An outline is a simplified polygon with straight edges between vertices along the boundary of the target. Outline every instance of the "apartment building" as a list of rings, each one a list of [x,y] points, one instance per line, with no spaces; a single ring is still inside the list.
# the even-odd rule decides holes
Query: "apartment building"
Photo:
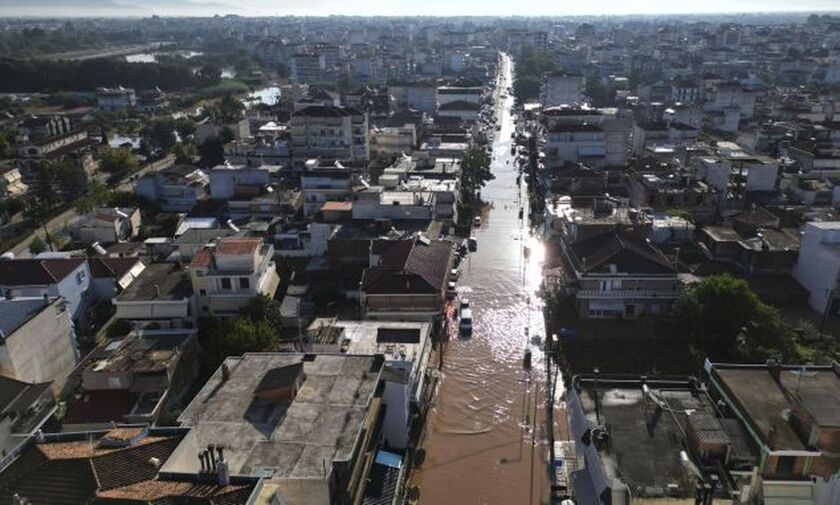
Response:
[[[333,159],[355,161],[368,161],[369,155],[368,115],[355,109],[333,106],[317,105],[307,107],[293,113],[290,122],[291,145],[292,155],[295,163],[302,163],[308,159],[319,157]]]
[[[255,297],[261,295],[273,298],[280,281],[273,258],[274,250],[272,245],[266,244],[259,238],[226,237],[209,246],[194,256],[189,268],[192,285],[201,317],[229,317],[238,315],[240,309],[246,305]]]

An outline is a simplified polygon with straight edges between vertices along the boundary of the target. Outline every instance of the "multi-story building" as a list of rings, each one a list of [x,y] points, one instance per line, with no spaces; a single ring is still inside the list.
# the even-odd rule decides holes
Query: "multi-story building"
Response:
[[[719,400],[728,422],[737,420],[742,429],[739,433],[743,438],[723,439],[730,455],[727,459],[742,464],[732,474],[742,502],[753,500],[769,505],[809,505],[835,503],[840,487],[836,479],[840,465],[840,416],[834,406],[840,404],[840,362],[825,366],[783,365],[772,359],[765,364],[723,364],[706,362],[704,368],[709,378],[711,395]],[[737,459],[739,448],[753,448],[755,453],[746,461]],[[701,442],[707,439],[698,433]]]
[[[383,408],[381,377],[384,361],[382,356],[329,354],[257,353],[227,358],[181,415],[178,421],[190,430],[161,470],[165,474],[199,474],[206,471],[198,454],[208,446],[224,448],[218,460],[214,453],[211,465],[223,464],[231,479],[262,477],[261,502],[293,505],[322,505],[361,503],[369,484],[370,471],[381,459],[394,457],[399,464],[402,458],[378,449],[382,434]]]
[[[198,202],[207,198],[209,181],[208,175],[200,168],[189,165],[178,165],[145,175],[135,182],[134,192],[140,197],[160,207],[164,212],[190,212]]]
[[[194,256],[190,265],[190,274],[193,290],[196,297],[200,316],[227,317],[238,315],[240,309],[246,305],[255,297],[261,295],[273,298],[280,281],[273,258],[274,249],[272,245],[266,244],[259,238],[226,237],[209,246]]]
[[[665,315],[680,292],[680,283],[675,264],[647,241],[620,230],[604,233],[571,243],[560,241],[567,267],[574,280],[568,287],[575,298],[575,306],[581,318],[636,318],[643,314],[654,317]]]
[[[188,272],[177,263],[151,263],[119,295],[112,299],[116,319],[130,322],[135,329],[152,328],[196,328],[199,315]]]
[[[0,291],[8,299],[43,297],[47,296],[51,298],[62,297],[64,305],[74,323],[83,328],[88,317],[86,312],[92,301],[88,292],[91,280],[91,272],[87,261],[82,258],[44,258],[42,259],[15,259],[0,261]]]
[[[623,112],[613,108],[602,109],[584,108],[555,107],[543,110],[540,120],[546,132],[544,151],[546,168],[556,168],[568,163],[581,163],[598,168],[625,165],[630,145],[629,141],[632,128],[632,119]]]
[[[296,163],[302,163],[308,159],[320,157],[330,159],[354,161],[367,161],[369,157],[368,115],[355,109],[332,106],[311,106],[295,112],[291,117],[290,126],[292,157]]]
[[[840,222],[810,222],[805,225],[800,247],[798,261],[792,273],[798,282],[808,290],[809,294],[808,304],[819,313],[836,316],[840,314],[840,267]]]
[[[298,53],[292,56],[290,73],[292,80],[296,83],[316,83],[324,80],[324,73],[326,69],[326,61],[323,55],[315,53]]]
[[[135,107],[137,103],[137,97],[134,89],[121,87],[114,88],[97,88],[96,95],[98,108],[103,111],[110,112],[130,109]]]
[[[53,391],[58,393],[62,390],[68,374],[74,369],[78,356],[77,346],[73,324],[63,298],[51,298],[46,295],[42,297],[10,299],[0,300],[0,338],[2,342],[0,356],[0,374],[20,381],[36,383],[52,382]]]

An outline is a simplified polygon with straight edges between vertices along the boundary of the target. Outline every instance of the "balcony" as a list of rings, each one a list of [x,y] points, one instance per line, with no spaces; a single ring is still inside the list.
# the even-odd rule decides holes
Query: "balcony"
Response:
[[[608,290],[590,289],[579,289],[576,294],[578,298],[607,299],[624,299],[628,298],[635,299],[673,299],[677,297],[679,293],[677,289],[617,289]]]

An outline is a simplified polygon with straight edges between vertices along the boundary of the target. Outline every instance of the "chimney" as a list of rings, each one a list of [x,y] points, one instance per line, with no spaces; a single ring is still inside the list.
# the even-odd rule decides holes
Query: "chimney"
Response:
[[[230,370],[227,364],[223,363],[221,366],[222,382],[223,383],[227,382],[230,378]]]
[[[223,450],[222,446],[218,446],[217,448],[219,460],[218,459],[217,472],[218,484],[222,486],[227,486],[230,482],[230,477],[228,465],[227,461],[224,459]]]
[[[206,466],[203,452],[199,452],[198,457],[200,464],[201,468],[200,473],[202,474],[206,472]]]
[[[207,446],[207,451],[210,462],[210,471],[216,471],[216,460],[215,455],[214,446],[215,445],[211,444]]]

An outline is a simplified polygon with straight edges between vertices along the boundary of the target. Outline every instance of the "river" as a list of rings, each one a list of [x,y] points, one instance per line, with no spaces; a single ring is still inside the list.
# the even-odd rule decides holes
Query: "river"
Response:
[[[412,485],[419,487],[421,504],[523,504],[543,502],[547,497],[546,449],[544,433],[545,375],[541,344],[530,341],[533,336],[544,337],[543,303],[537,294],[542,278],[543,245],[519,218],[520,205],[525,205],[523,215],[528,216],[526,188],[516,186],[517,171],[511,151],[514,120],[511,111],[513,97],[496,100],[502,127],[494,141],[492,170],[495,176],[482,191],[482,198],[487,203],[480,226],[473,232],[479,248],[462,263],[459,296],[470,300],[474,316],[474,332],[470,338],[453,338],[446,346],[435,405],[429,414],[424,443],[426,458],[414,474]],[[512,83],[512,61],[504,55],[500,67],[501,91]],[[533,352],[532,371],[523,370],[523,356],[527,346]],[[531,250],[529,256],[523,252],[526,246]]]

